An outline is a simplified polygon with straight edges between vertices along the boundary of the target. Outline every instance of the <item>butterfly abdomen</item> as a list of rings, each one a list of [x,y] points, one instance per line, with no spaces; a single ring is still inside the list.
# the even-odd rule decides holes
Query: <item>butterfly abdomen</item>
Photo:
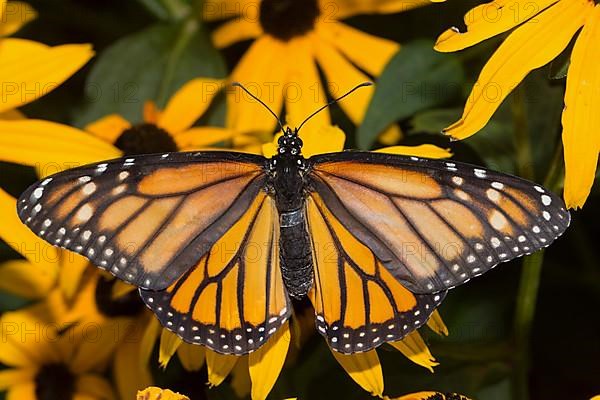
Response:
[[[290,212],[282,213],[280,217],[280,261],[283,280],[289,294],[293,298],[300,299],[307,295],[313,284],[313,268],[309,234],[308,234],[304,209],[300,209]]]

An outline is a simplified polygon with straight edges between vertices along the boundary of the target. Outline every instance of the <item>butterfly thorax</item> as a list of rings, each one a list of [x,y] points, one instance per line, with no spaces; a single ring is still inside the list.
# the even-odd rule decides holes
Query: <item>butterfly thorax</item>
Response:
[[[302,141],[298,136],[297,132],[288,128],[278,142],[278,154],[269,160],[269,178],[270,194],[275,198],[280,220],[280,260],[283,279],[290,296],[297,299],[304,297],[312,286],[313,281],[312,268],[312,255],[304,208],[306,187],[305,178],[307,167],[306,159],[301,155]]]

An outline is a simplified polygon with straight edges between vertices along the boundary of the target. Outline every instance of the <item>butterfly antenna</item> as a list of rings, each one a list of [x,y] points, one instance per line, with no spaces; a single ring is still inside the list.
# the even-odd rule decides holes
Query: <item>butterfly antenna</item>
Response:
[[[264,102],[259,98],[253,94],[247,89],[239,82],[232,82],[231,86],[236,87],[238,87],[245,91],[245,92],[255,100],[261,104],[274,116],[278,123],[283,133],[285,130],[283,124],[280,119],[272,109]]]
[[[343,95],[331,101],[318,109],[306,118],[300,125],[295,132],[298,132],[306,122],[307,122],[313,117],[325,109],[334,104],[340,101],[362,87],[372,86],[374,84],[371,82],[363,82],[352,89]]]

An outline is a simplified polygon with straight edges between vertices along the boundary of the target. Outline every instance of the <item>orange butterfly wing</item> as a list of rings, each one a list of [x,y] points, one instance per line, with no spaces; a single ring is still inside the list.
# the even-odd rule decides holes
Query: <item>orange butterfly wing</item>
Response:
[[[561,199],[540,186],[519,178],[478,168],[465,164],[378,153],[344,152],[311,157],[311,186],[323,199],[326,206],[344,226],[361,242],[370,248],[387,269],[409,289],[417,293],[433,293],[451,288],[487,271],[499,263],[546,247],[568,228],[570,217]]]
[[[140,290],[141,297],[154,312],[164,326],[188,342],[196,344],[202,344],[219,353],[241,355],[256,350],[291,316],[290,302],[284,287],[279,262],[279,233],[278,214],[272,199],[262,191],[247,211],[213,246],[199,262],[166,290],[160,291]]]
[[[153,289],[165,289],[197,262],[213,245],[245,212],[261,190],[266,178],[263,172],[264,157],[244,154],[221,152],[175,153],[131,157],[73,169],[55,175],[29,188],[18,201],[18,213],[22,221],[34,232],[49,242],[84,255],[94,264],[137,286]]]
[[[329,344],[334,350],[344,353],[353,353],[371,350],[385,342],[400,340],[409,333],[423,325],[445,296],[445,292],[434,294],[414,294],[405,288],[383,265],[368,248],[353,237],[327,207],[316,192],[307,199],[306,210],[314,257],[314,286],[308,295],[316,311],[316,323],[318,331],[327,338]]]

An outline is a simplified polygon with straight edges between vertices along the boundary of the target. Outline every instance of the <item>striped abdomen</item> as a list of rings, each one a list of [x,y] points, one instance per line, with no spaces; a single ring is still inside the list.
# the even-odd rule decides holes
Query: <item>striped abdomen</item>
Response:
[[[280,260],[283,280],[289,294],[293,298],[300,299],[306,295],[312,287],[313,281],[313,269],[310,238],[307,229],[306,219],[303,208],[292,212],[282,213],[280,217]]]

